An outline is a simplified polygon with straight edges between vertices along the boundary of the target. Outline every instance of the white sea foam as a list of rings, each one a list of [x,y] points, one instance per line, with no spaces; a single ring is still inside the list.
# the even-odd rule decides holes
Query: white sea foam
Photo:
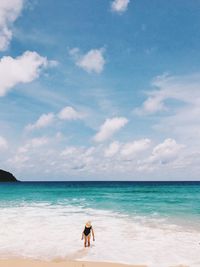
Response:
[[[163,219],[150,219],[146,217],[131,217],[122,214],[109,211],[83,208],[83,206],[61,205],[51,205],[47,203],[29,204],[25,204],[18,207],[0,207],[0,256],[3,257],[11,256],[16,257],[25,257],[50,260],[56,258],[65,258],[98,261],[104,261],[140,264],[145,264],[151,267],[164,267],[175,266],[182,263],[191,267],[200,267],[200,233],[194,229],[189,231],[185,228],[179,226],[175,224],[169,224]],[[83,243],[81,240],[81,233],[85,223],[88,219],[92,220],[96,236],[96,241],[92,243],[92,248],[83,249]]]

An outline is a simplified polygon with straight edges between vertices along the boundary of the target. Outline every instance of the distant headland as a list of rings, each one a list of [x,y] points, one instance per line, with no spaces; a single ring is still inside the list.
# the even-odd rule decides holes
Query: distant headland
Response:
[[[11,175],[11,173],[0,169],[0,182],[19,182],[13,175],[12,173]]]

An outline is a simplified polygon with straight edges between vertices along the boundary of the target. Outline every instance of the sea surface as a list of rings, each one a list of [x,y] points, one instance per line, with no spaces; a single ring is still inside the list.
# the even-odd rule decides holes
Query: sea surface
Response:
[[[182,264],[192,267],[200,267],[200,183],[196,182],[22,182],[20,183],[6,183],[0,184],[0,258],[14,257],[53,260],[70,259],[127,263],[131,264],[146,264],[150,267],[167,267]],[[91,248],[83,248],[81,237],[85,222],[91,220],[95,232],[96,240],[92,244]]]

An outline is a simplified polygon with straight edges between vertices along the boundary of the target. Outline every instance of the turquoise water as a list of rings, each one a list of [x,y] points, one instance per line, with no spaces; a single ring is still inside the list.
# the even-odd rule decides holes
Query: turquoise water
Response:
[[[119,262],[134,264],[143,264],[149,267],[166,267],[184,264],[191,267],[200,267],[200,183],[196,182],[148,182],[56,182],[23,182],[19,183],[0,183],[0,257],[24,257],[50,260],[56,258]],[[80,238],[84,225],[90,219],[95,230],[96,239],[90,250],[83,251],[83,244]]]
[[[200,216],[200,183],[196,182],[157,183],[155,182],[148,183],[120,182],[51,182],[45,183],[29,182],[27,183],[22,183],[12,184],[6,183],[0,185],[0,205],[19,205],[25,203],[38,203],[47,202],[52,205],[58,204],[62,205],[69,204],[76,206],[82,205],[87,208],[110,210],[131,215],[150,215],[154,216],[158,215],[167,217],[171,216],[196,218],[197,220]]]

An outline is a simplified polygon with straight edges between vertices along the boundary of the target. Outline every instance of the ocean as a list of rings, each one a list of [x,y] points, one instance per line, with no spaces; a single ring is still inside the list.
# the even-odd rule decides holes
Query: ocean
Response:
[[[167,267],[182,264],[192,267],[200,267],[200,183],[196,182],[22,182],[18,183],[0,183],[0,258],[14,257],[50,260],[57,259],[71,259],[97,261],[118,262],[132,264],[145,264],[151,267]],[[85,222],[91,219],[96,239],[92,244],[90,248],[83,248],[81,237]]]

